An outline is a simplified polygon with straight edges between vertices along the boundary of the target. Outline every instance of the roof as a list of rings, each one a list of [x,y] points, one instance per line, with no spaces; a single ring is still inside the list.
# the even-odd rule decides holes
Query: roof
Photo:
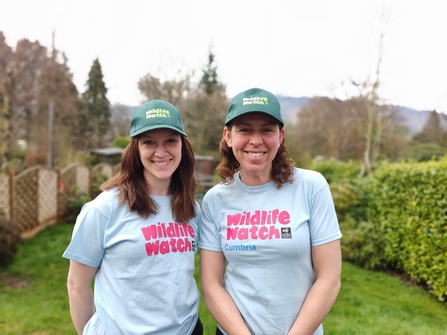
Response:
[[[122,154],[123,150],[122,148],[97,148],[99,149],[95,149],[89,150],[93,153],[106,156],[118,155]]]

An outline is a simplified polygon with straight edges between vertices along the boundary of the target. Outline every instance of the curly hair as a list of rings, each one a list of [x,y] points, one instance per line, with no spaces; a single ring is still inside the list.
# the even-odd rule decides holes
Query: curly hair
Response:
[[[120,168],[119,173],[102,184],[100,188],[102,191],[117,187],[119,190],[119,200],[120,204],[128,203],[130,211],[135,211],[141,216],[147,218],[148,216],[157,214],[158,210],[156,203],[148,195],[150,192],[150,187],[147,183],[144,176],[144,168],[140,158],[139,147],[138,145],[139,137],[134,137],[122,153]],[[172,195],[171,206],[175,221],[181,223],[187,222],[196,216],[196,190],[198,183],[194,170],[195,159],[192,147],[187,138],[181,135],[182,147],[182,156],[180,164],[173,174],[171,180],[168,192]]]
[[[288,148],[284,143],[284,138],[272,163],[271,178],[279,189],[285,184],[293,182],[293,170],[295,163],[290,157]],[[222,159],[216,168],[216,172],[221,178],[224,183],[228,184],[234,182],[234,175],[240,168],[240,164],[235,157],[232,149],[227,144],[224,137],[222,137],[219,147]],[[232,128],[232,121],[226,125],[229,132]],[[278,123],[281,131],[282,126]]]

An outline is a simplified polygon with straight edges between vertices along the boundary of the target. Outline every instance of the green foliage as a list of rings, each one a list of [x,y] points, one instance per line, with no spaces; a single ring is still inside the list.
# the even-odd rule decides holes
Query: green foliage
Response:
[[[100,187],[109,177],[105,174],[100,173],[95,175],[94,173],[91,188],[90,195],[83,191],[82,192],[76,184],[75,189],[75,195],[68,200],[69,205],[69,209],[71,214],[69,221],[74,222],[77,216],[80,212],[83,206],[88,202],[92,200],[98,196],[101,192]]]
[[[338,160],[332,159],[321,161],[314,160],[309,164],[309,169],[317,171],[321,173],[325,177],[329,184],[342,181],[348,181],[358,177],[360,175],[361,165],[358,161],[353,161],[343,162]]]
[[[425,143],[423,144],[419,144],[414,146],[409,149],[402,155],[402,159],[410,161],[414,161],[421,162],[432,160],[437,160],[441,158],[447,154],[447,149],[444,148],[436,144],[432,143]]]
[[[441,113],[437,113],[436,111],[431,111],[429,116],[421,132],[418,133],[413,136],[413,140],[417,141],[421,143],[429,143],[437,145],[441,147],[447,147],[447,131],[444,127],[442,121],[442,117],[447,121],[447,116]]]
[[[0,267],[2,267],[12,263],[17,249],[17,243],[20,241],[19,230],[15,223],[13,221],[7,220],[5,214],[0,210]]]
[[[104,182],[108,180],[108,176],[106,174],[101,173],[93,175],[92,187],[91,192],[92,199],[96,198],[101,192],[100,187]]]
[[[372,178],[358,179],[348,188],[333,185],[335,205],[340,208],[341,226],[343,234],[342,245],[344,258],[367,268],[391,268],[404,273],[417,282],[428,285],[433,293],[439,300],[447,301],[447,188],[447,157],[437,162],[433,161],[421,163],[405,163],[395,164],[383,163],[373,174]],[[352,193],[354,189],[358,197],[358,203]]]
[[[369,222],[363,221],[357,222],[350,216],[346,216],[340,223],[340,228],[343,234],[341,245],[343,259],[349,261],[366,269],[381,269],[385,268],[383,261],[383,239],[380,231],[374,225]]]
[[[69,198],[68,203],[69,208],[71,215],[69,221],[71,222],[75,222],[77,216],[80,212],[83,206],[88,202],[92,200],[92,199],[86,192],[82,191],[80,191],[79,187],[76,186],[75,194],[74,196]]]
[[[115,147],[125,149],[130,142],[131,139],[130,136],[119,136],[112,142],[111,147]]]
[[[335,183],[330,185],[331,192],[333,197],[334,203],[336,207],[338,216],[345,216],[347,212],[351,210],[351,208],[360,204],[359,195],[355,189],[352,184],[342,182],[340,183]]]
[[[98,59],[95,59],[91,67],[86,85],[87,89],[82,95],[84,110],[82,111],[83,127],[88,130],[87,134],[93,138],[90,139],[92,147],[101,146],[102,138],[109,128],[111,115],[110,107],[110,103],[107,97],[107,89],[103,80],[103,76],[101,66]]]
[[[215,56],[212,52],[210,47],[208,57],[208,62],[205,68],[203,68],[203,72],[200,84],[205,93],[209,96],[217,92],[222,92],[225,90],[225,86],[219,81],[217,71],[217,65],[215,65]]]
[[[369,221],[380,227],[380,230],[384,237],[384,258],[387,263],[406,273],[413,279],[419,282],[426,283],[440,300],[447,300],[447,188],[447,157],[438,162],[415,163],[384,165],[374,173],[375,187],[370,190],[372,201],[368,215]]]

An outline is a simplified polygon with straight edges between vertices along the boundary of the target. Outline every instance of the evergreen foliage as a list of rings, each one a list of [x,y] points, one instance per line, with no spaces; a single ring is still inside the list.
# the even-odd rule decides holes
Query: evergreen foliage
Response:
[[[343,236],[342,241],[342,251],[344,259],[369,269],[389,269],[403,273],[414,281],[428,286],[432,292],[440,301],[447,301],[447,269],[446,265],[447,253],[447,195],[445,185],[447,185],[447,156],[438,161],[401,163],[383,163],[375,170],[370,178],[345,178],[332,181],[331,188]]]
[[[421,143],[429,143],[437,145],[441,147],[447,147],[447,126],[443,124],[442,115],[435,111],[431,111],[429,116],[421,132],[415,135],[414,135],[413,139]],[[447,116],[443,115],[443,116],[447,122]]]
[[[100,62],[97,57],[94,61],[91,67],[86,84],[86,90],[82,95],[83,102],[82,123],[83,128],[88,130],[89,134],[91,137],[89,146],[94,147],[98,147],[102,146],[103,137],[109,129],[110,125],[111,112],[110,111],[110,103],[107,97],[107,89],[103,79],[103,75]]]
[[[217,92],[222,92],[225,90],[225,86],[222,84],[218,78],[217,70],[217,66],[215,63],[215,56],[212,52],[210,47],[208,57],[208,63],[203,69],[202,77],[201,78],[200,85],[202,89],[208,96],[212,95]]]

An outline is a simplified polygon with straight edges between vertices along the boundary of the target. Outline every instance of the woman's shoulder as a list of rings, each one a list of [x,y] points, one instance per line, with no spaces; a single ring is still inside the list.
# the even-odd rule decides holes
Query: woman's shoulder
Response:
[[[90,205],[97,208],[101,208],[105,206],[110,207],[114,207],[119,205],[119,189],[117,188],[112,188],[107,190],[103,191],[95,198],[90,202]]]
[[[320,172],[313,170],[306,169],[300,168],[294,168],[294,182],[300,182],[313,183],[313,182],[326,184],[327,182],[325,178]]]

